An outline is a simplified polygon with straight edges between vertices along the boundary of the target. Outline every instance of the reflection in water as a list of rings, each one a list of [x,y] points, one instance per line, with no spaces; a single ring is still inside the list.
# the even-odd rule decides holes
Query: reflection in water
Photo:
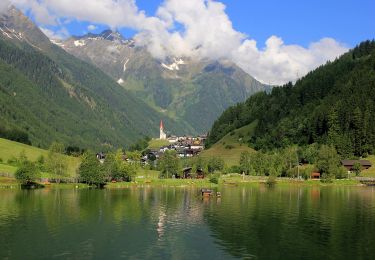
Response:
[[[278,187],[271,189],[261,187],[221,187],[222,198],[201,198],[197,188],[156,188],[148,187],[117,190],[45,190],[27,191],[0,190],[0,258],[120,258],[186,259],[275,258],[309,258],[313,259],[324,258],[328,255],[332,258],[375,258],[375,250],[372,245],[375,229],[375,191],[371,188],[354,188],[338,187],[324,188]]]
[[[160,208],[159,216],[159,220],[157,226],[157,230],[159,238],[159,239],[163,236],[164,232],[164,228],[165,224],[166,216],[165,212],[161,209]]]

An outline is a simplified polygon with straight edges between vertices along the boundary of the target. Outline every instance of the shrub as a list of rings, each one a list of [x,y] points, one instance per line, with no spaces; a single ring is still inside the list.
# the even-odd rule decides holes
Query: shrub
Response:
[[[276,183],[276,176],[272,175],[270,175],[267,180],[266,183],[268,186],[274,186]]]
[[[361,164],[359,162],[355,162],[353,166],[353,172],[354,172],[356,176],[360,175],[362,168]]]
[[[11,156],[7,161],[7,164],[14,166],[16,166],[18,164],[18,160],[15,156]]]
[[[211,175],[210,176],[209,180],[211,183],[218,184],[219,180],[219,178],[218,174],[213,174]]]
[[[228,169],[229,174],[230,173],[241,173],[241,169],[240,166],[236,165],[234,165],[232,166]]]
[[[29,161],[24,161],[20,167],[17,170],[15,174],[16,179],[20,181],[24,184],[29,184],[35,182],[36,179],[40,177],[39,175],[40,175],[38,170],[34,163],[33,163]]]
[[[321,182],[324,183],[332,183],[333,181],[334,176],[331,174],[323,173],[321,177]]]
[[[225,146],[225,150],[226,149],[230,150],[234,148],[234,146],[229,144]]]

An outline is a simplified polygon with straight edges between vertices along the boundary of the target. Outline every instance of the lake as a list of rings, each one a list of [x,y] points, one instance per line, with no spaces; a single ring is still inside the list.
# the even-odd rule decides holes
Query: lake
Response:
[[[248,187],[236,187],[224,186],[218,188],[222,194],[221,198],[201,199],[198,188],[164,187],[142,187],[117,190],[90,190],[46,189],[29,191],[17,190],[0,190],[0,259],[68,259],[115,259],[119,258],[136,259],[232,259],[236,258],[259,259],[375,259],[375,189],[371,187],[279,187],[269,188],[264,186]]]

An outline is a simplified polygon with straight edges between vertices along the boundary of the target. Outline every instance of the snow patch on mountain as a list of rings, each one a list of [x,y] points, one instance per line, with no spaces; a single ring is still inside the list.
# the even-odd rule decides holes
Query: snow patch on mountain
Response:
[[[85,40],[76,40],[75,42],[74,40],[74,45],[77,47],[82,47],[86,45],[86,44]]]
[[[181,59],[175,58],[174,57],[174,62],[172,64],[168,65],[164,63],[160,64],[163,65],[161,66],[171,71],[176,71],[180,70],[180,69],[179,65],[183,65],[187,63],[184,61],[180,58]]]
[[[50,42],[58,46],[62,47],[66,46],[61,42],[57,40],[51,39],[50,39]]]
[[[126,72],[127,67],[126,67],[130,59],[126,59],[126,60],[123,66],[123,71]],[[124,58],[124,60],[125,60],[125,59]]]
[[[3,34],[5,36],[11,39],[13,38],[9,35],[11,34],[9,34],[0,27],[0,30]]]
[[[20,41],[24,40],[23,39],[23,37],[22,33],[20,33],[16,31],[13,29],[8,28],[6,25],[3,25],[3,28],[0,27],[0,31],[1,31],[3,35],[11,39],[15,39],[14,38],[19,40]]]
[[[125,83],[124,82],[124,81],[121,77],[117,82],[119,84]]]

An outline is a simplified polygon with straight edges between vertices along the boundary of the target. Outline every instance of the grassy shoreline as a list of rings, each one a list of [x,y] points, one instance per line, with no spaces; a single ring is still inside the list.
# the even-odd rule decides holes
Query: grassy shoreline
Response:
[[[247,178],[243,179],[238,177],[225,177],[219,179],[219,183],[217,184],[212,183],[207,179],[202,180],[178,179],[137,180],[133,182],[121,182],[109,183],[104,187],[107,189],[120,189],[132,187],[142,187],[146,186],[165,187],[186,187],[209,188],[215,188],[223,186],[231,186],[236,187],[253,186],[266,185],[266,178],[262,177],[256,178]],[[349,179],[335,180],[331,183],[324,183],[318,180],[298,180],[282,178],[278,178],[275,185],[284,187],[288,186],[293,187],[299,186],[304,187],[315,187],[338,186],[365,186],[358,181],[353,179]],[[66,183],[57,184],[53,183],[46,185],[46,188],[55,189],[81,189],[90,188],[89,185],[80,183]],[[15,189],[20,188],[20,183],[15,180],[16,179],[10,178],[0,177],[0,188],[4,188]]]

